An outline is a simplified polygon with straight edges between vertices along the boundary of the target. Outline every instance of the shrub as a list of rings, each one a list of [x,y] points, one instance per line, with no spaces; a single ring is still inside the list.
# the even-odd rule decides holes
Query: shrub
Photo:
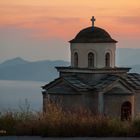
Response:
[[[123,122],[118,119],[109,118],[94,114],[88,110],[82,110],[82,109],[76,112],[70,111],[63,111],[61,107],[55,103],[49,102],[47,107],[46,109],[46,113],[38,112],[34,112],[29,109],[23,108],[19,111],[6,111],[2,113],[0,113],[0,130],[5,130],[7,131],[7,135],[38,135],[50,137],[66,137],[87,136],[136,136],[140,136],[140,120],[138,119],[135,120],[131,122],[129,121],[123,121]]]

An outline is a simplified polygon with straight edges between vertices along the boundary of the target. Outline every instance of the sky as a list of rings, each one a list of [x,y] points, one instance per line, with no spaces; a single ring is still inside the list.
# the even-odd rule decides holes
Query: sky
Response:
[[[9,59],[17,57],[21,57],[25,59],[30,61],[43,60],[49,59],[50,60],[63,60],[70,61],[70,52],[69,45],[68,41],[74,38],[79,31],[87,27],[92,25],[90,20],[93,15],[96,18],[95,25],[104,29],[116,40],[118,41],[117,46],[119,48],[140,48],[140,0],[1,0],[0,3],[0,62]]]

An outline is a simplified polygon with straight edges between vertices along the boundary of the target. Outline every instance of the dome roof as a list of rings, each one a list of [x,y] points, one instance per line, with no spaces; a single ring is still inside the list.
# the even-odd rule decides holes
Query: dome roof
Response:
[[[94,27],[94,30],[93,27],[89,27],[87,28],[86,28],[80,31],[73,40],[70,41],[70,43],[117,43],[117,41],[111,38],[111,37],[105,30],[98,27]]]

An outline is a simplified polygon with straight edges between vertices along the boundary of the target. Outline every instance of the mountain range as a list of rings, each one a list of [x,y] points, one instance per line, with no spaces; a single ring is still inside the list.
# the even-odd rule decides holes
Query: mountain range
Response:
[[[32,62],[26,61],[24,59],[17,57],[19,58],[13,58],[15,59],[8,60],[0,64],[0,79],[3,80],[16,80],[33,81],[44,81],[48,82],[52,80],[59,75],[58,74],[58,73],[56,69],[55,70],[55,66],[68,66],[69,64],[69,62],[63,61],[62,60],[54,61],[47,60],[41,61]]]
[[[37,61],[33,62],[27,61],[19,57],[9,60],[6,61],[0,64],[0,80],[16,80],[35,81],[43,81],[48,82],[52,80],[57,77],[58,77],[58,73],[56,69],[54,68],[57,66],[69,66],[70,64],[70,62],[65,61],[61,60],[53,61],[49,60]],[[130,72],[140,73],[140,49],[118,49],[117,52],[117,66],[124,66],[131,67],[132,69]]]

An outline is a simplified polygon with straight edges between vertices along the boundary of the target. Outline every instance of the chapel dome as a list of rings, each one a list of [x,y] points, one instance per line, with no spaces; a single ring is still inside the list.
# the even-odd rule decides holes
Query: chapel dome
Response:
[[[93,27],[95,28],[91,27],[87,27],[89,28],[86,28],[82,30],[77,34],[75,38],[70,41],[70,43],[117,43],[117,41],[111,38],[111,37],[108,32],[103,29],[98,27]]]

